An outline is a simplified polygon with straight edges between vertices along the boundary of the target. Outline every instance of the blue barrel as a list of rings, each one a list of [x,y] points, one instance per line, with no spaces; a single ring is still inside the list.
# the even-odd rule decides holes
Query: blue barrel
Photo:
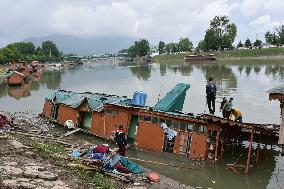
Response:
[[[145,106],[147,95],[145,92],[141,91],[135,91],[133,95],[132,104],[134,105]]]

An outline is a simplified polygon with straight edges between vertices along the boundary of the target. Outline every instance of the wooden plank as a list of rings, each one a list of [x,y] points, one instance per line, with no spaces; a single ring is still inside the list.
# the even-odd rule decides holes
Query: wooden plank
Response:
[[[78,128],[74,130],[66,133],[66,134],[63,135],[63,137],[69,136],[70,135],[81,130],[81,128]]]
[[[251,132],[250,141],[249,145],[249,149],[247,161],[245,173],[248,174],[250,161],[251,157],[252,143],[253,139],[254,129],[252,129]]]

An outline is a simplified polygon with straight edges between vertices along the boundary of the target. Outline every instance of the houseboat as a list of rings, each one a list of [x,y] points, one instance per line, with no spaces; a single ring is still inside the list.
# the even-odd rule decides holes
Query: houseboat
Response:
[[[14,71],[10,72],[7,76],[7,81],[8,85],[12,86],[23,85],[25,81],[26,77],[25,74],[21,73],[17,71]]]
[[[120,96],[95,93],[75,93],[71,91],[59,90],[52,93],[46,97],[43,109],[42,115],[53,120],[62,125],[67,121],[72,120],[75,126],[86,130],[95,135],[106,139],[110,138],[114,131],[118,129],[119,125],[123,125],[125,129],[128,140],[134,141],[134,143],[138,148],[161,152],[167,152],[179,155],[187,156],[191,159],[196,160],[200,160],[217,161],[223,157],[223,152],[233,146],[232,142],[240,141],[238,137],[242,134],[250,141],[250,151],[253,140],[253,135],[265,134],[274,139],[280,126],[267,124],[240,123],[211,115],[186,113],[182,112],[186,91],[191,87],[187,84],[179,83],[162,99],[153,107],[145,106],[145,94],[141,93],[135,94],[132,100],[124,96]],[[245,167],[247,172],[250,165],[250,160]],[[249,153],[248,160],[252,156]]]
[[[191,54],[190,55],[186,55],[184,56],[184,60],[187,62],[203,62],[201,61],[211,62],[216,61],[216,56],[214,54],[204,55],[198,54],[200,55]]]

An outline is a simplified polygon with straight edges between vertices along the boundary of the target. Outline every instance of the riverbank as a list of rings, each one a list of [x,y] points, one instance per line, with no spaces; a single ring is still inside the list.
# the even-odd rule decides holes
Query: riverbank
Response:
[[[217,61],[221,61],[242,60],[284,60],[284,48],[271,48],[267,49],[255,49],[241,50],[237,50],[217,52],[203,53],[204,54],[215,54],[217,58]],[[161,63],[166,62],[164,63],[177,62],[183,62],[185,54],[173,54],[169,55],[160,55],[156,56],[153,58],[153,62],[157,62]]]
[[[131,176],[131,182],[127,182],[117,176],[107,174],[101,170],[86,166],[84,168],[82,160],[71,158],[68,154],[68,149],[82,148],[83,147],[88,148],[95,145],[86,141],[82,138],[78,139],[72,137],[72,135],[62,137],[68,130],[60,128],[55,124],[30,112],[19,112],[14,114],[4,113],[8,118],[13,120],[13,131],[8,131],[0,130],[0,145],[1,151],[0,164],[0,188],[33,188],[37,187],[46,188],[80,188],[134,188],[138,187],[142,189],[147,188],[179,188],[192,189],[173,180],[167,177],[160,175],[160,182],[154,183],[148,182],[147,176],[151,171],[144,168],[145,172],[141,175],[137,176]],[[82,167],[75,167],[70,165],[82,165]]]

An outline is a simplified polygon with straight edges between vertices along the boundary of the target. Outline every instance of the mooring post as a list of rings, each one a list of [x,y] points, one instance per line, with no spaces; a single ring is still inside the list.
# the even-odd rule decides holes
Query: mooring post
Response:
[[[248,157],[247,162],[245,173],[248,174],[250,161],[251,155],[252,144],[253,138],[254,130],[252,127],[251,133],[249,147]]]

